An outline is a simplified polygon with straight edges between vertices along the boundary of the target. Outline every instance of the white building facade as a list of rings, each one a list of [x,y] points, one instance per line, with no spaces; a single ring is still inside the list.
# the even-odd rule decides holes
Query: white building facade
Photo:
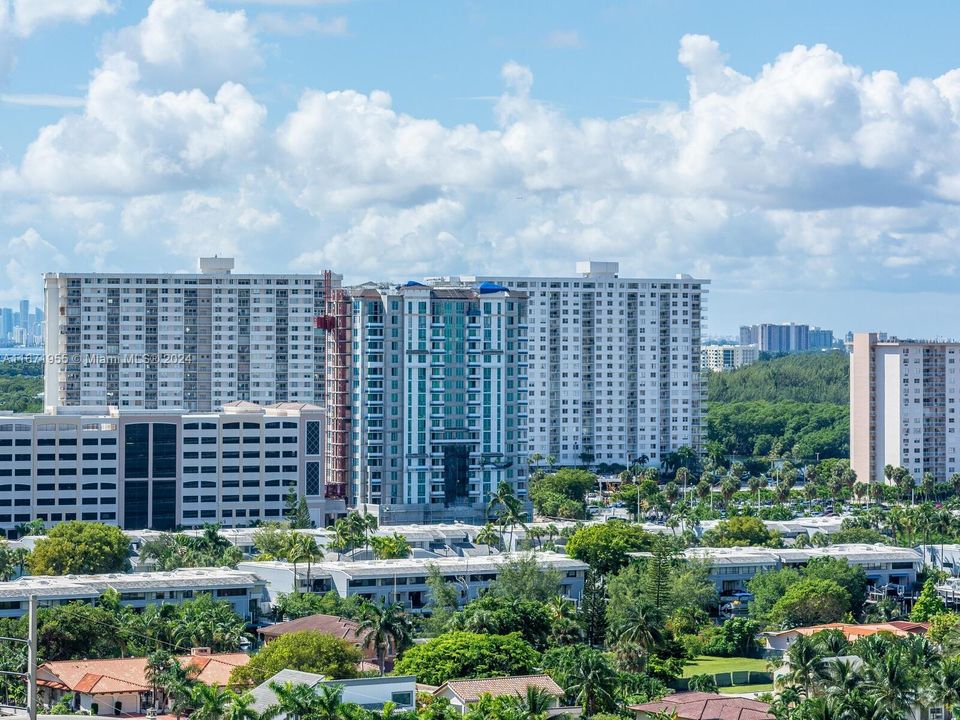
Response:
[[[701,351],[701,365],[703,369],[713,372],[721,372],[735,369],[753,364],[759,360],[759,348],[755,345],[709,345],[703,347]]]
[[[346,511],[344,501],[326,498],[323,476],[323,411],[318,406],[300,403],[282,403],[263,407],[244,402],[229,403],[222,412],[194,413],[68,408],[49,414],[0,416],[0,530],[11,531],[17,524],[39,518],[48,523],[75,520],[99,521],[134,530],[144,529],[169,530],[212,523],[230,527],[283,518],[286,495],[292,490],[307,500],[313,522],[322,527]]]
[[[954,473],[960,471],[960,433],[957,416],[960,402],[960,343],[889,340],[883,340],[875,333],[856,333],[853,340],[850,364],[850,428],[851,466],[861,482],[885,482],[884,469],[886,465],[906,468],[917,483],[925,472],[931,472],[938,482],[945,482]]]
[[[172,273],[158,274],[50,273],[45,275],[46,354],[44,390],[45,406],[116,406],[122,408],[213,411],[236,399],[263,404],[287,401],[321,403],[323,390],[323,332],[316,328],[316,317],[322,315],[328,284],[338,286],[340,279],[337,275],[264,275],[232,274],[232,258],[201,258],[198,274]]]
[[[687,445],[700,452],[705,434],[705,383],[701,373],[701,340],[709,281],[681,275],[673,279],[621,278],[617,262],[580,262],[573,277],[460,277],[461,282],[494,282],[529,295],[527,319],[529,354],[529,392],[528,451],[554,457],[562,466],[604,462],[628,464],[645,455],[652,464],[659,464],[665,455]]]
[[[239,570],[255,574],[265,582],[265,603],[275,604],[281,595],[296,592],[324,593],[334,589],[343,598],[358,595],[373,602],[401,603],[407,610],[423,611],[430,603],[430,590],[427,580],[433,568],[447,581],[456,587],[461,606],[476,599],[498,578],[503,567],[523,556],[506,553],[471,557],[414,558],[391,560],[329,562],[324,560],[307,567],[303,562],[296,565],[279,561],[251,561],[238,563]],[[590,567],[584,562],[554,552],[537,552],[531,556],[541,568],[557,571],[560,576],[561,596],[578,602],[582,596],[585,574]]]
[[[208,594],[218,601],[229,602],[236,613],[252,623],[259,618],[266,583],[252,573],[224,568],[186,568],[173,571],[140,573],[117,573],[94,575],[43,576],[26,576],[10,582],[0,582],[0,617],[18,618],[28,613],[29,596],[36,595],[40,606],[54,606],[77,602],[95,604],[107,590],[115,590],[119,595],[119,603],[138,610],[151,605],[179,604],[203,594]]]

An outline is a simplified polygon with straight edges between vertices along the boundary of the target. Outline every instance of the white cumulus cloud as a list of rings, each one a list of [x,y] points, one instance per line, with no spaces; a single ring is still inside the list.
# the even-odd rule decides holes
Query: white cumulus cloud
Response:
[[[138,66],[121,54],[109,57],[91,81],[83,114],[66,116],[57,123],[44,128],[27,150],[22,163],[21,175],[32,188],[59,194],[139,194],[201,185],[217,180],[251,158],[257,152],[257,140],[266,111],[241,84],[225,83],[212,99],[199,90],[151,95],[137,88]]]
[[[144,78],[162,86],[191,87],[213,90],[227,80],[240,80],[263,64],[254,30],[243,11],[219,11],[209,7],[203,0],[153,0],[144,19],[137,25],[123,29],[106,43],[106,55],[122,52],[140,65]]]

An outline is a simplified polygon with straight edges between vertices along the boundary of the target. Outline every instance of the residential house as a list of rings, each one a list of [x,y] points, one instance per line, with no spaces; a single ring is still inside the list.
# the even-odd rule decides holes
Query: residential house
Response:
[[[786,630],[762,632],[758,635],[758,639],[768,650],[784,653],[800,635],[809,636],[828,630],[836,629],[842,631],[848,641],[853,642],[861,638],[882,632],[890,633],[899,637],[906,637],[925,634],[929,627],[929,623],[918,623],[906,621],[893,621],[884,623],[865,624],[831,623],[821,625],[792,628]]]
[[[52,706],[67,694],[73,694],[74,709],[91,715],[112,716],[144,713],[153,705],[152,688],[147,678],[147,657],[132,658],[50,661],[38,667],[38,695],[40,702]],[[248,663],[250,657],[243,653],[203,654],[202,649],[195,649],[194,654],[178,658],[183,667],[188,668],[196,680],[221,687],[227,687],[231,671]]]
[[[483,696],[488,695],[495,697],[510,696],[525,698],[529,687],[535,688],[545,692],[551,697],[550,708],[548,712],[549,717],[565,715],[579,714],[579,708],[562,707],[561,702],[565,693],[549,675],[536,675],[448,681],[434,691],[434,697],[443,697],[450,701],[451,705],[464,714]]]
[[[341,691],[341,702],[355,704],[367,710],[379,711],[389,702],[395,703],[396,711],[414,710],[416,701],[416,681],[414,676],[377,677],[340,680],[328,680],[324,676],[313,673],[285,669],[250,691],[254,698],[252,709],[261,714],[277,704],[277,696],[272,688],[274,684],[284,686],[287,682],[295,685],[302,684],[318,690],[325,686],[339,687]],[[279,714],[273,720],[285,720],[285,714]]]
[[[369,631],[363,631],[358,623],[341,617],[321,614],[316,614],[267,626],[256,630],[264,643],[268,643],[277,638],[292,632],[313,631],[348,641],[360,649],[366,661],[377,663],[376,648],[364,644]],[[390,651],[386,658],[387,671],[391,669],[396,654]]]
[[[676,720],[774,720],[775,716],[771,713],[769,704],[747,698],[702,692],[684,692],[667,696],[658,701],[630,706],[630,710],[634,713],[637,720],[651,720],[658,717],[663,713],[675,713]]]

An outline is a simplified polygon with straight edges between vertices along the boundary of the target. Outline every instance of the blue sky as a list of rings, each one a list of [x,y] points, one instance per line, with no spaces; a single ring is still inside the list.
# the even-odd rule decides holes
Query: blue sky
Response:
[[[385,0],[0,0],[0,247],[7,251],[0,275],[0,305],[27,294],[39,300],[39,272],[60,269],[189,269],[199,252],[235,254],[241,270],[314,270],[330,266],[351,280],[396,280],[438,273],[562,273],[578,258],[619,259],[625,273],[666,275],[688,272],[711,278],[710,331],[731,334],[740,323],[785,320],[815,323],[837,330],[881,329],[905,335],[958,336],[960,328],[952,313],[960,264],[956,205],[960,198],[960,76],[955,34],[960,4],[930,1],[915,9],[893,2],[389,2]]]

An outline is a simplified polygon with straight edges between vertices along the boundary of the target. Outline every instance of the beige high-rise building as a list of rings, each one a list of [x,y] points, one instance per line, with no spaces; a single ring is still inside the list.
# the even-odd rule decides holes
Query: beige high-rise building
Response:
[[[931,472],[939,483],[960,469],[960,433],[957,429],[960,404],[960,343],[889,339],[881,340],[877,333],[856,333],[853,340],[850,368],[850,431],[851,465],[860,481],[884,482],[884,466],[904,467],[917,482],[925,472]]]

